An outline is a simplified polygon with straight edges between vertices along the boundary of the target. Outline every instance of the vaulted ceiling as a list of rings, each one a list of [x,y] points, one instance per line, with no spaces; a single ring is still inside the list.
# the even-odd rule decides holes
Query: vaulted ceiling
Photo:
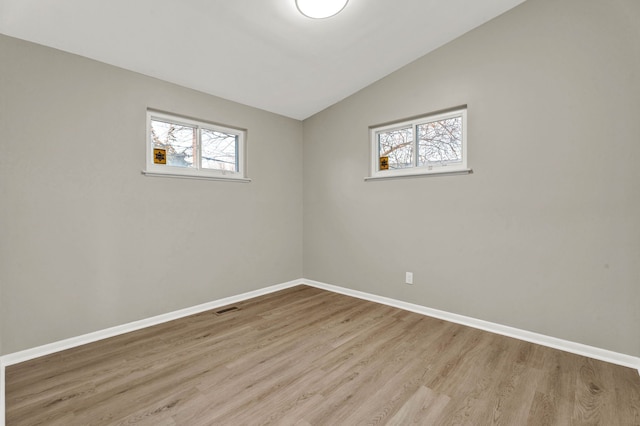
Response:
[[[446,43],[523,2],[524,0],[352,0],[339,15],[327,19],[315,20],[304,17],[297,10],[293,0],[0,0],[0,33],[70,52],[245,104],[297,119],[307,118]]]

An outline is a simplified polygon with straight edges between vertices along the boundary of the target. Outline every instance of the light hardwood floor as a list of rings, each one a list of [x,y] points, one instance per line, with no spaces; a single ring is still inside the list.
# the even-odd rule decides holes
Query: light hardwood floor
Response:
[[[6,368],[6,425],[250,425],[348,425],[371,424],[404,425],[640,425],[640,376],[633,370],[377,304],[305,286],[300,286],[236,304],[239,310],[219,315],[208,312],[123,335]]]

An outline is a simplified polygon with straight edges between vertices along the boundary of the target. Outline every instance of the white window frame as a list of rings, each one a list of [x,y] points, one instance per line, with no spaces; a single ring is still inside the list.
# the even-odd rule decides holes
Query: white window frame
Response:
[[[146,121],[146,168],[143,172],[144,175],[151,176],[233,181],[242,182],[251,182],[246,176],[246,130],[206,122],[168,113],[151,110],[147,110]],[[196,168],[179,167],[162,164],[154,164],[154,158],[153,145],[151,139],[151,119],[197,128],[197,151],[195,155]],[[238,171],[208,169],[201,168],[201,129],[206,129],[238,136],[237,159]]]
[[[432,113],[409,119],[370,127],[370,175],[364,180],[423,176],[453,174],[465,174],[472,173],[472,170],[468,168],[467,133],[467,106],[461,106],[444,112]],[[427,166],[418,166],[418,134],[417,127],[422,124],[457,117],[461,117],[462,121],[462,161],[454,164],[435,164]],[[380,170],[379,143],[378,134],[408,127],[413,128],[414,142],[414,147],[413,166],[401,169],[396,169]]]

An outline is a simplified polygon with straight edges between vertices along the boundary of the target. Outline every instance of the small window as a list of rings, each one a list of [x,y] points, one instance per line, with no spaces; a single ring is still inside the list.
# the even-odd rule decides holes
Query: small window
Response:
[[[446,173],[467,173],[471,171],[467,168],[466,107],[442,113],[428,115],[405,121],[381,126],[375,126],[370,129],[372,160],[370,178],[379,178]]]
[[[196,178],[246,180],[244,168],[245,142],[245,131],[157,112],[147,111],[147,157],[145,174]]]

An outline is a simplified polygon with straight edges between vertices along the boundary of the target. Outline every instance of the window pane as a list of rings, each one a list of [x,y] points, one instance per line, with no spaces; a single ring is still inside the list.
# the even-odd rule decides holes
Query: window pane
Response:
[[[458,163],[462,163],[462,117],[455,117],[447,119],[425,123],[417,126],[418,132],[419,166],[422,166]]]
[[[196,135],[196,128],[152,119],[151,122],[151,141],[153,148],[166,150],[166,164],[170,166],[194,168],[194,154],[196,151],[197,142]]]
[[[388,131],[378,133],[379,158],[388,157],[388,169],[399,169],[413,167],[414,145],[413,130],[411,126],[406,128]]]
[[[237,154],[238,148],[238,136],[208,129],[201,129],[202,147],[202,168],[219,170],[238,171],[238,158]]]

